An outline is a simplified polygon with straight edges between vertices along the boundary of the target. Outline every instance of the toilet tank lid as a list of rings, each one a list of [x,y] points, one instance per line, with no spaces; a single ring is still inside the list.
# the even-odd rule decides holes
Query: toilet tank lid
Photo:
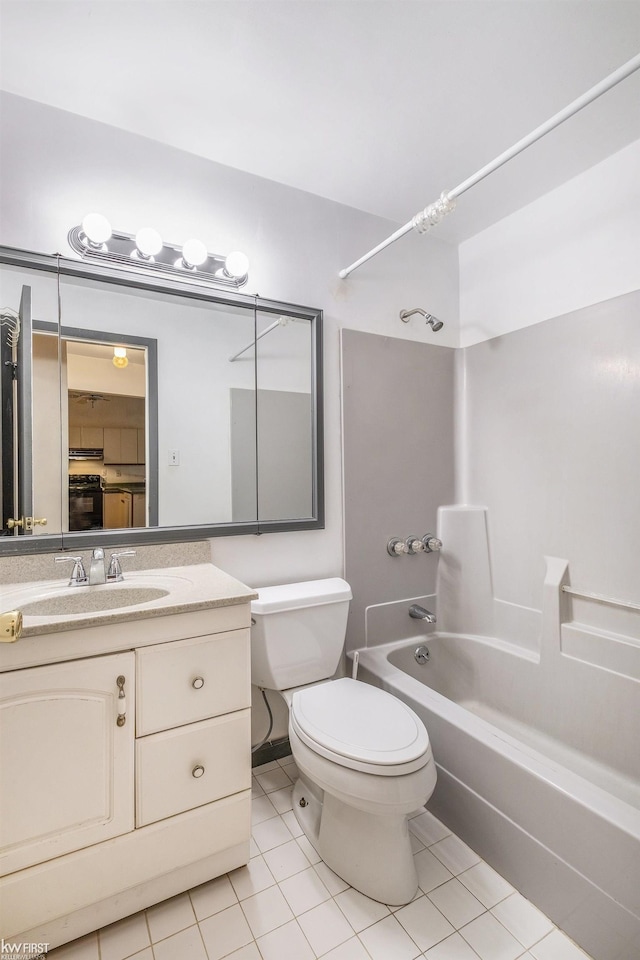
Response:
[[[352,598],[351,588],[347,582],[340,578],[329,578],[258,588],[258,599],[251,601],[251,612],[260,615],[270,614],[298,608],[348,601]]]

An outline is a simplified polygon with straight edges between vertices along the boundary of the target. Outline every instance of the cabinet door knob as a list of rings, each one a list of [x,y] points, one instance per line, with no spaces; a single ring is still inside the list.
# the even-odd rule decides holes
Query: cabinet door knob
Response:
[[[205,682],[203,677],[199,676],[193,679],[192,683],[192,687],[197,690],[202,688]]]
[[[205,767],[199,764],[193,768],[192,773],[193,778],[199,778],[203,776],[205,772]]]

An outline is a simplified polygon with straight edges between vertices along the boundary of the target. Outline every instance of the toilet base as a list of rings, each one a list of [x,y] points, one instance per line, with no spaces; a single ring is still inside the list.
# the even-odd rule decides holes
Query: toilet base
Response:
[[[293,809],[298,823],[325,863],[339,876],[357,890],[374,900],[393,906],[406,904],[414,898],[418,887],[418,880],[410,842],[407,816],[402,814],[380,816],[349,806],[302,777],[295,784],[293,794]]]

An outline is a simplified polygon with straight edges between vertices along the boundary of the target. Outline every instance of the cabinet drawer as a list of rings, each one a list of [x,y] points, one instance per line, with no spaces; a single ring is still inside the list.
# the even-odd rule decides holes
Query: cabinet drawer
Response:
[[[250,635],[248,628],[182,641],[141,648],[136,651],[138,662],[138,676],[136,728],[138,737],[242,709],[250,706]]]
[[[152,735],[136,741],[137,780],[136,785],[136,826],[140,827],[249,788],[251,779],[250,724],[250,710],[246,709],[233,714]]]

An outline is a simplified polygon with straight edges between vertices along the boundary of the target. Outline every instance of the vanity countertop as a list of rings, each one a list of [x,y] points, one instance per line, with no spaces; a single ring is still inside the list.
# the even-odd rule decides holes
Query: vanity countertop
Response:
[[[68,631],[206,610],[246,603],[258,596],[253,590],[210,563],[138,571],[125,572],[123,581],[89,586],[67,586],[68,580],[54,580],[0,585],[0,612],[16,609],[23,611],[23,638]],[[119,594],[126,604],[118,605]],[[36,609],[42,611],[42,615],[35,615]]]

